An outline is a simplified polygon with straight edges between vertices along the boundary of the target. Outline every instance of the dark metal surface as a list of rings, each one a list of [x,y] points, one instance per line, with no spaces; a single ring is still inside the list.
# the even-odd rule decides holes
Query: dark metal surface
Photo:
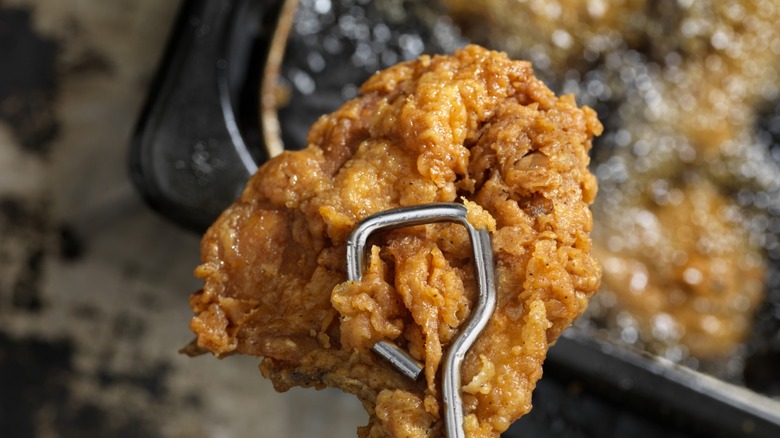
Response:
[[[560,382],[575,382],[606,403],[619,403],[623,408],[609,415],[603,415],[602,421],[626,411],[644,417],[644,421],[652,420],[656,428],[661,427],[684,433],[720,437],[740,436],[775,437],[780,433],[780,403],[746,389],[726,383],[714,378],[650,355],[626,349],[595,338],[575,329],[569,329],[550,351],[545,366],[545,374]]]
[[[265,43],[272,33],[278,2],[234,1],[201,1],[185,1],[159,72],[137,127],[130,154],[131,175],[136,186],[153,208],[180,224],[196,230],[203,230],[238,196],[248,178],[265,157],[258,144],[257,99],[260,74],[258,62],[263,59]],[[253,101],[254,105],[246,105],[247,100]]]

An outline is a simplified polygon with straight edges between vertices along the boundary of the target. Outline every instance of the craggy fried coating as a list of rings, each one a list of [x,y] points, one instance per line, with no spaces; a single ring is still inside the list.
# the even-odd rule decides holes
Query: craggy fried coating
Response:
[[[432,437],[443,436],[439,365],[449,343],[469,314],[477,290],[466,229],[456,224],[433,224],[395,230],[376,237],[362,281],[346,282],[345,243],[356,222],[374,213],[399,206],[465,200],[471,224],[491,230],[496,263],[498,309],[465,360],[463,373],[466,428],[470,437],[496,436],[531,408],[531,395],[548,348],[582,311],[599,286],[600,268],[590,252],[592,219],[588,206],[597,194],[595,180],[587,168],[592,138],[603,129],[591,109],[577,107],[571,95],[558,98],[534,76],[529,63],[509,60],[506,55],[471,45],[450,56],[423,57],[377,73],[362,86],[360,96],[313,124],[305,150],[285,153],[262,166],[236,202],[224,212],[203,237],[197,276],[205,280],[204,288],[190,297],[197,345],[219,356],[238,353],[262,356],[261,372],[282,392],[293,386],[334,386],[358,395],[370,415],[369,424],[358,431],[361,437]],[[425,364],[425,379],[411,382],[369,350],[373,343],[390,339]]]

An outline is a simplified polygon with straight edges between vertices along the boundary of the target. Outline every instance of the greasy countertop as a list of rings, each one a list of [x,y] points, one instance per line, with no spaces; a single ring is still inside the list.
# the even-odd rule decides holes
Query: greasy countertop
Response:
[[[357,400],[337,391],[293,390],[280,396],[259,374],[256,358],[232,357],[220,361],[210,356],[189,359],[176,352],[190,340],[188,294],[200,286],[191,273],[198,260],[199,236],[174,226],[149,210],[135,193],[127,176],[127,156],[130,137],[176,14],[178,1],[11,0],[0,3],[0,389],[0,435],[7,437],[161,437],[354,436],[356,427],[367,420]]]

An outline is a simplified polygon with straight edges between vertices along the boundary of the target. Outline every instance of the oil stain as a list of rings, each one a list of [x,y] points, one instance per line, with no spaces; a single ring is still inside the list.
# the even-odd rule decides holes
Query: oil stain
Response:
[[[19,143],[25,150],[38,154],[45,154],[58,131],[58,126],[53,105],[56,88],[56,57],[58,53],[58,47],[55,41],[36,34],[32,28],[29,11],[24,9],[0,9],[0,66],[4,66],[0,71],[0,120],[4,120],[13,131]]]
[[[39,312],[44,306],[41,289],[41,281],[44,262],[47,222],[44,202],[29,200],[14,196],[2,196],[0,200],[0,235],[4,236],[0,248],[0,259],[3,263],[3,280],[0,284],[0,303],[6,295],[10,298],[10,303],[14,309],[35,313]]]
[[[83,401],[74,396],[69,383],[79,376],[73,365],[73,359],[78,353],[73,343],[67,340],[55,340],[31,338],[15,339],[0,331],[0,386],[5,394],[14,394],[14,397],[0,397],[0,430],[5,438],[27,438],[41,436],[41,430],[57,430],[57,436],[64,438],[109,436],[114,437],[160,437],[158,425],[153,418],[131,409],[120,409],[99,403],[95,400]],[[100,369],[97,378],[102,389],[141,390],[149,396],[152,404],[164,403],[170,366],[162,363],[150,367],[146,373],[116,374]]]

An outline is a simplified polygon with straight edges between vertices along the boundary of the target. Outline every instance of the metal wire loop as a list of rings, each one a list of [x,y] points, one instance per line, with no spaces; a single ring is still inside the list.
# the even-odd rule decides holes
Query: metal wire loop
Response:
[[[461,367],[466,354],[488,322],[496,307],[495,275],[491,242],[489,232],[484,229],[477,230],[467,220],[468,211],[464,205],[453,203],[436,203],[394,209],[383,211],[366,218],[357,225],[347,241],[347,271],[349,280],[359,281],[362,277],[365,261],[365,251],[369,236],[377,231],[438,222],[454,222],[465,226],[468,232],[473,252],[478,284],[478,296],[471,313],[448,348],[443,365],[443,379],[442,388],[446,433],[449,438],[465,438],[463,423],[464,418],[461,393]],[[418,379],[424,366],[402,349],[388,341],[380,341],[371,348],[411,379]]]

